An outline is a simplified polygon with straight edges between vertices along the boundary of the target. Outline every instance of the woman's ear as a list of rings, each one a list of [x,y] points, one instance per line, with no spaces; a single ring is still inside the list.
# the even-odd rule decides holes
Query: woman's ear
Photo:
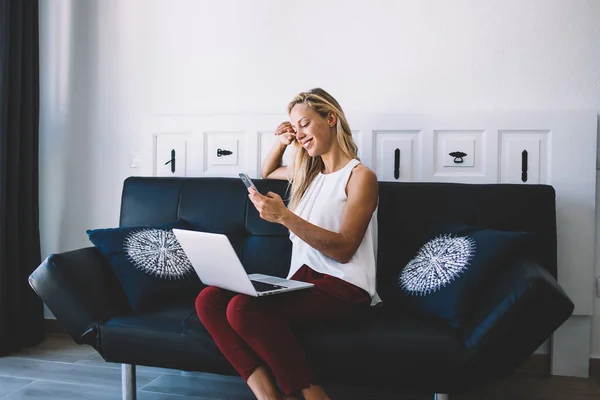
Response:
[[[336,125],[337,121],[337,116],[334,112],[330,111],[327,117],[328,123],[330,127],[334,127]]]

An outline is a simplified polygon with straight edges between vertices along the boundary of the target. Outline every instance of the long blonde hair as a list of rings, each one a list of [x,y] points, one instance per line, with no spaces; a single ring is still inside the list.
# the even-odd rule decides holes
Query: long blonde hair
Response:
[[[345,155],[352,159],[357,158],[357,147],[352,137],[351,131],[342,108],[339,104],[331,95],[321,88],[315,88],[309,91],[300,93],[288,104],[288,114],[290,114],[294,106],[298,104],[303,104],[311,108],[323,118],[327,118],[329,113],[332,112],[337,116],[336,129],[336,136],[337,142]],[[298,141],[294,141],[292,145],[292,169],[290,199],[288,207],[292,210],[296,208],[313,179],[323,170],[324,166],[321,156],[311,157],[308,153]]]

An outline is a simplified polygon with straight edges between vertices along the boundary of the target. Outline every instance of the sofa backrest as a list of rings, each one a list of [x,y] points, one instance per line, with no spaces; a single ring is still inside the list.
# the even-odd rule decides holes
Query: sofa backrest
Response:
[[[555,190],[549,185],[428,183],[411,183],[379,182],[378,232],[378,285],[383,299],[398,270],[414,256],[415,248],[404,244],[436,226],[448,223],[460,223],[494,229],[535,232],[539,235],[536,259],[556,278],[556,239]],[[181,218],[190,223],[196,230],[226,234],[248,273],[259,272],[283,277],[287,275],[291,256],[291,244],[286,227],[262,220],[248,198],[245,186],[239,178],[192,178],[130,177],[124,182],[120,220],[120,226],[151,225],[165,223]],[[274,192],[287,199],[287,181],[256,179],[255,184],[261,193]]]

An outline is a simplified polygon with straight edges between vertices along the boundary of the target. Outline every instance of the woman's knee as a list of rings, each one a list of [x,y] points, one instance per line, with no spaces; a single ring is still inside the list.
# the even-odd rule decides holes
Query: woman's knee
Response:
[[[239,333],[245,331],[253,325],[256,321],[253,315],[258,305],[256,298],[249,296],[240,294],[235,296],[229,303],[227,307],[227,319],[233,329]]]
[[[224,312],[223,311],[228,304],[224,301],[224,293],[223,289],[216,287],[212,286],[208,286],[200,291],[195,301],[195,308],[198,315],[201,320],[204,316],[216,311]]]

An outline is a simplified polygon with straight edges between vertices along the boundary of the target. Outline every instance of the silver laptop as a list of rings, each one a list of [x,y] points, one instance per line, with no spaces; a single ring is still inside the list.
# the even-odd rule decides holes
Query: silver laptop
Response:
[[[227,237],[222,234],[210,233],[177,229],[172,230],[201,281],[206,285],[213,286],[256,297],[276,294],[314,287],[313,284],[299,281],[284,279],[277,277],[261,274],[247,274],[245,270]]]

